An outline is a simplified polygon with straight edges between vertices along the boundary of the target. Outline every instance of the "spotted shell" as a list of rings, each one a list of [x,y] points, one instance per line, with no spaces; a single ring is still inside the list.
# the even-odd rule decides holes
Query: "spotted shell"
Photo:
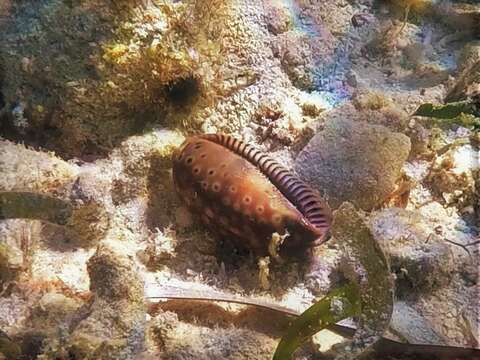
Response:
[[[211,230],[231,239],[253,251],[256,255],[263,256],[268,254],[268,245],[273,233],[277,232],[281,235],[288,235],[282,245],[282,251],[291,253],[322,242],[326,239],[331,220],[331,213],[329,207],[316,192],[292,173],[274,160],[251,146],[228,135],[218,134],[206,134],[188,138],[181,146],[174,156],[173,163],[173,178],[177,192],[193,213],[198,214],[200,218]]]

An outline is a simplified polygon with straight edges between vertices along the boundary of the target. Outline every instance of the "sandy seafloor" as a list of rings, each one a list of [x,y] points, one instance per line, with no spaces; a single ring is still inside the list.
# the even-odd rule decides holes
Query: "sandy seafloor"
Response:
[[[464,122],[412,116],[420,104],[477,100],[480,95],[480,5],[474,1],[344,0],[320,1],[284,0],[248,1],[218,1],[0,0],[0,191],[46,194],[75,205],[75,217],[65,227],[34,219],[6,219],[0,221],[0,328],[22,351],[6,358],[41,359],[270,359],[288,320],[285,316],[241,305],[222,302],[159,301],[151,298],[163,288],[191,289],[255,298],[301,311],[337,284],[342,248],[334,238],[314,251],[321,264],[313,272],[294,259],[282,264],[271,259],[268,278],[259,269],[257,258],[211,235],[186,208],[174,191],[171,174],[171,155],[186,137],[199,133],[224,132],[255,146],[293,170],[324,195],[334,210],[346,201],[353,203],[390,259],[395,281],[395,311],[386,336],[403,342],[479,348],[479,332],[479,129]],[[323,331],[297,353],[297,359],[317,359],[339,337]],[[49,207],[32,217],[43,218]],[[396,354],[392,359],[416,358]]]

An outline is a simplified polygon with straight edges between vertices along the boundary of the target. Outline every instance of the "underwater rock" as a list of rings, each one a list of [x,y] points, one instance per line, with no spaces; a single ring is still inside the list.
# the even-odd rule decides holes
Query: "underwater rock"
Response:
[[[478,196],[476,184],[480,171],[479,153],[478,148],[472,144],[466,144],[462,146],[453,146],[443,154],[436,158],[426,179],[431,184],[432,190],[442,196],[447,204],[456,204],[463,208],[470,206],[474,206],[477,202]]]
[[[361,313],[358,317],[358,326],[351,342],[343,345],[344,349],[336,359],[341,360],[351,359],[367,351],[380,337],[387,329],[392,315],[394,303],[394,282],[390,270],[390,265],[388,257],[373,235],[366,222],[365,215],[348,202],[343,202],[335,213],[331,231],[333,237],[340,246],[344,255],[339,268],[350,282],[358,287],[361,304]]]
[[[52,328],[56,329],[63,320],[64,322],[66,317],[76,311],[83,303],[78,299],[73,298],[57,292],[49,292],[42,296],[36,307],[33,308],[31,314],[31,323],[32,327],[40,329],[43,327]]]
[[[2,213],[3,217],[41,219],[61,225],[65,225],[66,235],[69,240],[82,247],[94,246],[106,233],[110,226],[110,215],[106,209],[109,200],[103,192],[111,187],[111,179],[108,175],[100,176],[89,166],[80,167],[62,160],[53,153],[35,151],[22,144],[15,144],[4,139],[0,144],[0,189],[2,199],[11,201],[10,209],[0,209],[0,212],[9,210],[10,214]]]
[[[466,46],[462,53],[457,70],[458,75],[453,83],[450,87],[445,98],[445,102],[454,102],[480,95],[480,42],[476,41]]]
[[[415,122],[410,125],[407,131],[409,137],[411,141],[411,150],[409,158],[431,157],[433,152],[431,146],[432,137],[432,133],[430,129],[428,129],[419,122]]]
[[[292,15],[286,5],[280,1],[276,0],[271,0],[266,2],[265,6],[267,27],[270,32],[275,35],[279,34],[284,33],[292,28],[293,22]]]
[[[21,349],[18,343],[10,338],[6,333],[1,330],[0,331],[0,360],[17,359],[19,358],[21,353]]]
[[[447,345],[446,344],[445,340],[433,330],[432,325],[420,314],[413,308],[403,301],[399,301],[394,303],[394,310],[390,324],[390,328],[395,334],[400,336],[409,343],[420,344]]]
[[[306,31],[310,31],[316,33],[323,38],[327,32],[336,37],[341,38],[347,34],[352,25],[351,19],[355,12],[365,7],[371,7],[373,4],[368,4],[372,0],[366,0],[346,2],[342,0],[333,0],[329,1],[298,1],[291,3],[297,14],[297,20]]]
[[[376,239],[383,247],[390,257],[392,270],[397,276],[396,283],[397,295],[402,298],[427,292],[447,284],[450,280],[455,268],[453,255],[448,244],[433,232],[431,223],[419,213],[398,208],[391,208],[375,213],[371,219],[371,228]]]
[[[314,86],[314,74],[315,66],[312,51],[309,45],[307,36],[293,31],[289,31],[278,36],[273,44],[273,52],[274,56],[279,58],[283,69],[294,86],[303,90],[312,90]]]
[[[37,249],[35,238],[41,230],[41,223],[15,219],[17,220],[0,221],[0,292],[8,287],[11,283],[15,284],[18,281],[23,281],[30,276],[32,268],[32,260]],[[8,311],[0,306],[0,310]]]
[[[22,269],[24,261],[23,255],[20,249],[9,245],[3,242],[0,237],[0,292],[4,285],[13,280],[18,276]]]
[[[363,46],[361,50],[362,54],[370,59],[392,59],[400,55],[397,44],[400,42],[404,42],[406,44],[410,44],[411,41],[406,31],[400,31],[402,24],[393,22],[390,19],[384,20],[375,25],[374,30],[370,35],[370,39]]]
[[[19,345],[21,356],[17,357],[7,357],[7,359],[40,359],[44,360],[53,358],[46,355],[51,348],[63,340],[59,340],[67,333],[69,328],[76,320],[84,303],[84,298],[75,295],[71,293],[62,293],[61,290],[69,292],[65,289],[50,290],[44,294],[45,289],[38,291],[42,285],[37,283],[32,283],[28,284],[24,284],[29,290],[28,294],[29,296],[30,308],[25,313],[21,315],[17,312],[14,316],[25,318],[18,321],[26,321],[29,325],[25,327],[14,327],[11,331],[11,337]],[[1,357],[1,345],[0,347],[0,359]]]
[[[335,116],[344,117],[348,116],[349,119],[357,121],[364,121],[373,125],[382,125],[394,131],[402,132],[408,124],[409,118],[409,114],[398,105],[395,100],[380,92],[370,91],[362,89],[355,92],[352,98],[352,104],[348,103],[341,107],[335,112]]]
[[[337,106],[330,111],[326,111],[320,114],[320,121],[317,127],[321,128],[323,123],[343,121],[341,119],[348,119],[355,122],[364,122],[373,125],[380,125],[384,126],[392,131],[403,133],[409,124],[410,116],[403,108],[402,100],[391,97],[381,92],[373,91],[359,87],[353,94],[351,101],[347,101]]]
[[[243,360],[255,359],[262,360],[270,359],[275,348],[276,341],[270,337],[252,330],[252,329],[216,326],[212,328],[205,326],[193,326],[188,322],[180,321],[175,313],[169,312],[163,312],[152,319],[149,331],[149,336],[156,347],[161,348],[162,352],[161,358],[170,359],[199,360],[222,360],[226,359]]]
[[[86,169],[81,172],[73,184],[69,196],[69,200],[72,204],[72,214],[65,225],[66,229],[66,235],[76,244],[83,247],[91,247],[97,244],[100,240],[104,238],[111,225],[111,215],[106,207],[109,201],[105,195],[105,190],[111,188],[111,179],[100,176],[93,171]]]
[[[83,317],[79,317],[78,322],[69,336],[66,344],[56,349],[50,349],[50,353],[54,354],[68,353],[76,359],[125,359],[134,358],[143,348],[145,322],[145,311],[143,299],[143,282],[136,270],[133,261],[112,248],[102,245],[88,262],[87,267],[91,282],[90,288],[93,293],[93,299]]]
[[[463,49],[457,62],[457,67],[456,72],[460,73],[472,66],[480,60],[480,40],[475,40],[466,44]]]
[[[335,39],[325,27],[323,23],[319,22],[316,26],[320,29],[316,42],[306,34],[298,31],[292,30],[280,34],[274,38],[272,45],[272,51],[274,56],[280,60],[282,68],[294,86],[302,90],[314,90],[318,80],[318,68],[323,65],[328,63],[332,56],[335,45]]]
[[[74,118],[71,106],[75,106],[80,97],[81,82],[85,82],[98,76],[95,67],[91,64],[93,54],[100,48],[94,45],[109,31],[107,16],[102,16],[103,9],[96,13],[80,6],[71,6],[61,1],[26,2],[12,4],[9,20],[1,24],[2,40],[0,47],[0,68],[9,70],[3,73],[0,91],[3,95],[7,109],[13,109],[2,116],[4,133],[11,139],[21,137],[34,144],[39,142],[50,141],[58,143],[63,142],[65,146],[74,146],[87,141],[88,135],[80,130],[84,125],[78,120],[92,114],[88,110],[93,104],[83,105],[84,111],[79,111]],[[22,129],[15,126],[5,129],[6,124],[15,125],[16,112],[24,119]],[[70,136],[60,136],[67,134],[68,127]]]
[[[325,104],[320,97],[304,92],[299,92],[298,97],[290,98],[286,96],[267,97],[261,100],[258,107],[255,112],[253,121],[250,125],[261,140],[263,147],[273,152],[283,145],[288,146],[292,146],[296,149],[302,148],[307,140],[313,135],[311,125],[315,120],[325,109]]]
[[[344,201],[350,201],[360,208],[368,210],[380,205],[394,189],[395,185],[401,174],[401,169],[409,154],[411,145],[409,138],[402,134],[392,132],[385,127],[342,119],[338,119],[327,123],[324,130],[313,137],[296,159],[295,168],[301,177],[328,198],[330,206],[336,208]]]
[[[115,305],[120,302],[125,302],[135,307],[143,304],[143,282],[136,271],[132,260],[123,255],[116,249],[109,245],[101,245],[97,251],[88,262],[87,267],[91,282],[90,289],[95,295],[95,300],[104,301],[110,305]]]
[[[35,192],[41,189],[41,193],[63,193],[67,186],[71,183],[78,172],[78,168],[74,165],[66,162],[60,159],[52,153],[36,151],[23,145],[4,140],[0,140],[0,191],[30,191]]]
[[[71,192],[63,198],[46,195],[39,192],[19,191],[0,191],[0,219],[25,219],[38,220],[64,227],[65,233],[67,240],[72,242],[81,247],[89,247],[95,245],[99,240],[103,238],[110,226],[110,215],[106,210],[104,204],[98,201],[100,192],[88,192],[88,188],[81,188],[81,182],[82,176],[80,176],[71,188]]]
[[[39,193],[29,192],[0,192],[0,220],[13,219],[22,219],[37,220],[64,227],[67,242],[71,242],[78,246],[85,247],[90,247],[96,244],[99,240],[103,238],[110,225],[110,217],[101,204],[92,200],[90,201],[72,202]]]
[[[143,130],[147,123],[174,122],[178,119],[178,109],[188,112],[201,96],[202,90],[216,91],[205,83],[219,84],[215,77],[218,69],[213,70],[211,64],[220,65],[220,46],[209,39],[205,32],[218,30],[212,20],[223,6],[212,6],[212,2],[174,4],[149,2],[148,6],[135,2],[113,3],[109,1],[88,0],[81,3],[53,0],[39,1],[12,2],[8,18],[0,23],[2,38],[0,45],[0,135],[15,141],[20,139],[28,144],[54,150],[64,158],[80,157],[88,160],[104,156],[124,139]]]
[[[85,204],[78,205],[73,208],[72,215],[68,220],[66,224],[67,238],[77,245],[83,247],[91,247],[96,245],[105,235],[109,229],[111,220],[109,215],[101,204],[92,200]]]
[[[464,32],[476,36],[480,36],[480,5],[474,0],[459,0],[455,1],[450,1],[440,2],[434,9],[434,13],[438,18],[441,21],[450,26],[455,30]]]
[[[342,254],[337,249],[324,246],[318,246],[312,250],[314,259],[320,259],[320,261],[314,261],[305,274],[305,285],[311,292],[317,296],[322,296],[339,283],[343,277],[338,271],[340,261],[342,260]]]

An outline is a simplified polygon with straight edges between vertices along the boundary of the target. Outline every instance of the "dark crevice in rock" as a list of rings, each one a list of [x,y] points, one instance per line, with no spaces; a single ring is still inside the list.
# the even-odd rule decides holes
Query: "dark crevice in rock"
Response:
[[[178,107],[182,107],[187,106],[193,103],[198,99],[200,92],[200,86],[198,80],[192,76],[175,81],[166,87],[166,97],[174,106]]]

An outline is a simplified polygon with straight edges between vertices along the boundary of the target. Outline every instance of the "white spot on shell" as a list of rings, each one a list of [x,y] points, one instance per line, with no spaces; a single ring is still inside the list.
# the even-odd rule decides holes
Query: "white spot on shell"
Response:
[[[272,222],[277,225],[278,225],[282,222],[282,218],[280,214],[276,213],[277,214],[273,214],[272,218]]]
[[[235,234],[239,236],[243,233],[240,231],[241,230],[235,227],[230,227],[230,231]]]
[[[214,213],[212,209],[208,207],[205,209],[205,213],[209,218],[213,218],[214,217]]]
[[[221,186],[219,182],[214,182],[212,185],[212,190],[215,192],[219,192],[221,188]]]

